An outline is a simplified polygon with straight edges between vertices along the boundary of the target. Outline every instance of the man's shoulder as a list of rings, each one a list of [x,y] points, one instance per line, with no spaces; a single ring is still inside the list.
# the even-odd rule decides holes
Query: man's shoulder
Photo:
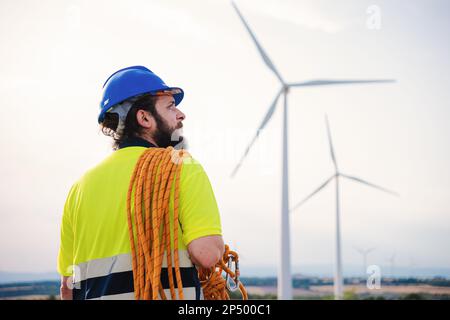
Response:
[[[88,181],[94,178],[98,177],[102,178],[106,175],[116,175],[120,172],[127,172],[131,170],[135,166],[137,161],[142,154],[147,148],[137,146],[139,147],[129,147],[117,150],[109,154],[100,161],[94,164],[90,167],[83,173],[79,179],[81,183],[81,181]]]
[[[198,159],[197,159],[190,154],[186,154],[188,155],[183,156],[182,177],[186,178],[190,178],[195,177],[201,175],[206,176],[206,174],[203,166]]]

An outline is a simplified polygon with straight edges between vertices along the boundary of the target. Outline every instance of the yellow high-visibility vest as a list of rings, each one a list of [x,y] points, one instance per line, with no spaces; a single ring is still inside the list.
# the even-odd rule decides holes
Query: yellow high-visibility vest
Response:
[[[57,263],[57,269],[60,274],[66,276],[73,276],[75,282],[74,299],[134,299],[131,257],[126,210],[126,200],[131,175],[138,159],[146,148],[142,146],[128,146],[114,152],[102,162],[84,174],[71,188],[64,207],[62,219],[60,248]],[[184,159],[180,180],[178,244],[184,293],[186,299],[203,299],[196,269],[189,258],[186,246],[193,240],[205,236],[222,234],[220,216],[216,200],[208,177],[200,163],[191,158]],[[169,288],[166,258],[164,261],[161,279],[164,288]],[[173,200],[174,186],[172,186],[170,197],[170,230],[173,230]],[[171,246],[173,249],[173,235],[171,235]],[[168,289],[165,294],[170,297]]]

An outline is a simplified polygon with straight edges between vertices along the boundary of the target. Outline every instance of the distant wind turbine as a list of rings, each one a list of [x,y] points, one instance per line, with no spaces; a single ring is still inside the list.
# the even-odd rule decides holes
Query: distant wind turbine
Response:
[[[324,188],[334,179],[336,188],[336,243],[335,268],[334,289],[335,299],[339,300],[343,298],[343,278],[341,254],[341,246],[340,223],[340,207],[339,184],[339,178],[342,177],[371,187],[393,195],[398,196],[398,194],[394,192],[379,186],[366,181],[360,178],[352,176],[342,173],[339,171],[335,154],[333,145],[327,116],[325,117],[328,137],[331,158],[333,162],[335,170],[335,173],[331,176],[315,190],[291,209],[291,212],[295,210]]]
[[[391,278],[394,278],[395,268],[395,264],[396,252],[394,252],[390,258],[389,257],[388,261],[390,265],[390,274]]]
[[[410,257],[410,265],[409,263],[410,269],[410,277],[415,278],[416,276],[415,267],[416,269],[417,265],[413,257],[411,255]]]
[[[274,99],[268,109],[254,136],[246,148],[243,155],[231,174],[231,178],[235,176],[259,135],[261,130],[263,130],[274,114],[279,99],[282,95],[284,101],[283,110],[283,127],[282,150],[282,188],[281,192],[282,196],[281,211],[281,245],[280,250],[281,254],[280,265],[278,269],[278,299],[288,300],[292,298],[292,282],[290,256],[290,240],[289,213],[288,154],[288,139],[287,135],[288,129],[288,108],[287,99],[290,88],[320,86],[358,84],[381,83],[388,83],[395,82],[395,80],[341,80],[323,79],[300,82],[286,82],[258,41],[244,18],[235,3],[231,2],[241,21],[250,35],[259,53],[267,67],[270,69],[279,81],[281,85],[276,94]]]
[[[355,250],[362,255],[363,259],[363,274],[362,272],[363,277],[365,277],[367,273],[367,255],[375,249],[376,248],[363,249],[355,247]]]

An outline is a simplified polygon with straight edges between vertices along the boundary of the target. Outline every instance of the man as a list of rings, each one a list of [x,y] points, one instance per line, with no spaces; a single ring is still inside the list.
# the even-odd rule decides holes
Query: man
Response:
[[[83,175],[71,188],[64,207],[61,229],[61,241],[58,259],[58,272],[62,275],[61,284],[61,299],[134,299],[133,279],[131,253],[126,213],[127,190],[133,170],[140,155],[148,148],[182,147],[185,142],[180,133],[185,115],[177,107],[183,98],[184,93],[182,89],[168,86],[150,70],[140,65],[119,70],[110,76],[104,84],[98,121],[104,134],[112,136],[114,152],[103,161]],[[203,299],[203,293],[201,289],[196,267],[210,268],[218,262],[224,251],[219,211],[208,177],[200,164],[192,160],[184,164],[180,176],[179,215],[179,256],[184,299]],[[161,273],[161,281],[167,295],[170,299],[168,280],[167,264],[165,262]],[[169,211],[173,218],[173,206]]]

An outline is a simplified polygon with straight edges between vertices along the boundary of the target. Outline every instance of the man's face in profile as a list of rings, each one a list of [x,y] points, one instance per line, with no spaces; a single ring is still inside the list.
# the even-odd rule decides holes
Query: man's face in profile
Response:
[[[175,105],[175,101],[171,93],[158,96],[155,106],[156,113],[154,117],[157,125],[156,131],[153,134],[155,141],[159,147],[163,147],[174,146],[185,143],[182,133],[183,121],[185,118],[185,114],[178,109]]]

